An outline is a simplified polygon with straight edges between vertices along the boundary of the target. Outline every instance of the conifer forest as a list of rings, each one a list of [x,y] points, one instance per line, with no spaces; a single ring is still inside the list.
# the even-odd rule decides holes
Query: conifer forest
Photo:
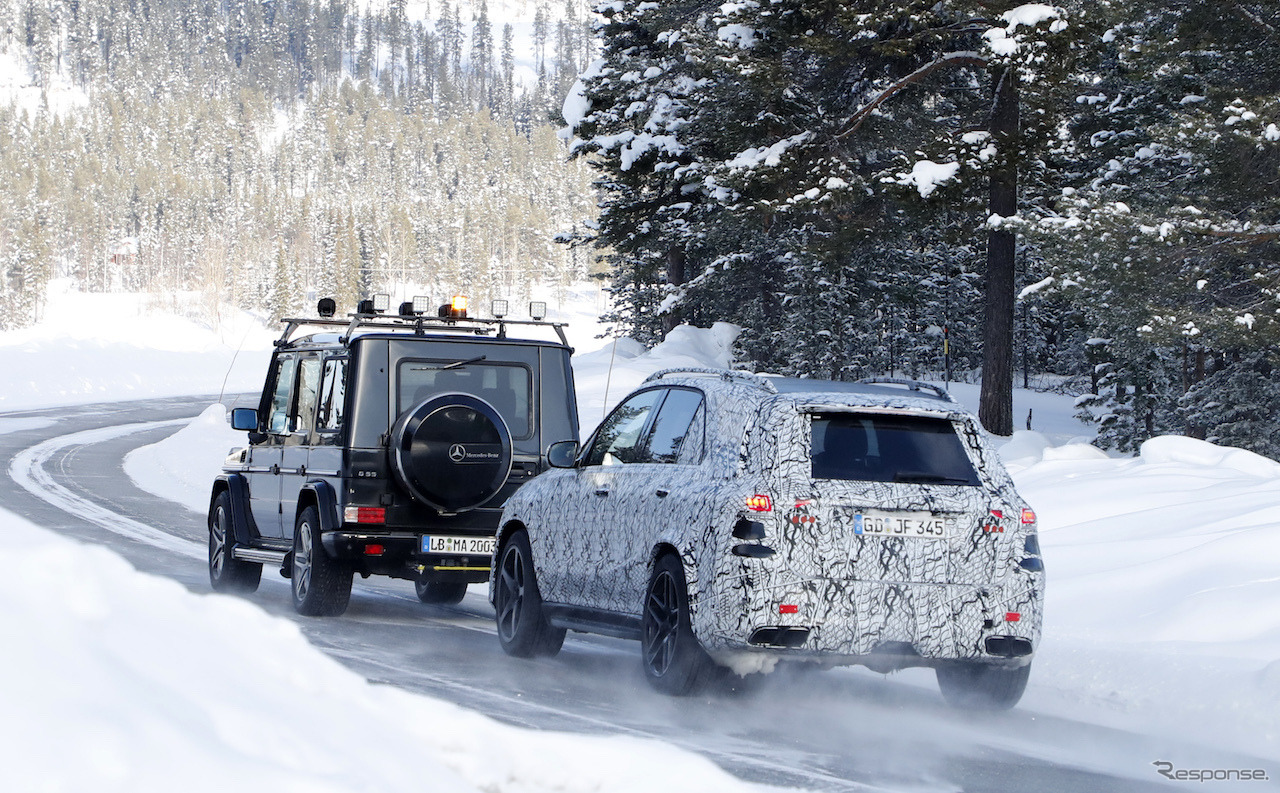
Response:
[[[1079,414],[1098,425],[1098,445],[1128,453],[1154,434],[1187,434],[1280,457],[1280,1],[1266,0],[1017,3],[998,0],[688,0],[359,2],[335,0],[0,0],[0,64],[24,70],[39,98],[0,103],[0,323],[9,328],[33,322],[48,279],[73,278],[83,290],[191,290],[274,317],[303,309],[309,296],[332,293],[346,306],[379,283],[416,284],[433,296],[461,288],[479,297],[524,295],[532,284],[567,284],[591,275],[606,282],[618,331],[651,344],[680,322],[739,324],[738,361],[761,371],[841,379],[883,375],[983,382],[982,423],[1002,436],[1023,425],[1011,412],[1010,387],[1055,388],[1076,395]]]

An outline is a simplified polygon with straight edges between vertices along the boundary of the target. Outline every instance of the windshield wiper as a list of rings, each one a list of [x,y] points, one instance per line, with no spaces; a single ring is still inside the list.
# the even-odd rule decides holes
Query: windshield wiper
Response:
[[[486,360],[487,356],[485,355],[481,355],[471,359],[454,362],[441,367],[441,370],[449,370],[480,362]]]
[[[967,485],[972,484],[972,480],[916,471],[900,471],[895,473],[893,481],[900,483],[943,484],[956,484]]]

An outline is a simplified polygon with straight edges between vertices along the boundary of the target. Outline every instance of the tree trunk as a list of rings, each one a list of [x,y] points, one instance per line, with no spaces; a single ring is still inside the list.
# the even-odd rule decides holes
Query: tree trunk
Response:
[[[1009,436],[1013,430],[1012,404],[1015,261],[1015,233],[1004,229],[991,229],[988,241],[984,345],[979,417],[983,426],[994,435]],[[1019,112],[1016,74],[1010,69],[1000,69],[995,72],[994,100],[988,128],[1000,151],[999,162],[990,178],[989,213],[1005,217],[1017,214],[1017,161],[1014,149],[1019,128]]]
[[[682,248],[670,248],[667,253],[667,283],[677,287],[685,283],[686,279],[685,267],[686,263],[686,254]],[[662,323],[664,336],[684,321],[684,312],[677,307],[662,316]]]

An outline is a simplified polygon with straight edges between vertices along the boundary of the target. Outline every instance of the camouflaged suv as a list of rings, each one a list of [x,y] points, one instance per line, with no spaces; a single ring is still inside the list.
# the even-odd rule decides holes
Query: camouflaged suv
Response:
[[[618,406],[582,447],[572,442],[550,447],[551,471],[519,491],[504,507],[490,592],[502,646],[513,656],[554,654],[568,629],[638,639],[645,673],[658,689],[679,695],[694,690],[721,666],[743,673],[769,670],[780,660],[826,665],[861,664],[883,673],[912,666],[933,667],[945,698],[956,704],[984,708],[1011,708],[1022,695],[1040,636],[1044,578],[1034,516],[972,418],[940,388],[906,380],[852,383],[780,378],[717,370],[675,370],[656,374]]]

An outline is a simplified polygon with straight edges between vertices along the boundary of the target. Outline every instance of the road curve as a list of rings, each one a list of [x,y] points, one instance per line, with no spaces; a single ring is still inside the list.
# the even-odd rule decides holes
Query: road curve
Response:
[[[369,679],[445,699],[519,726],[596,734],[623,734],[664,740],[702,754],[737,776],[755,781],[820,790],[970,790],[1113,791],[1165,790],[1150,763],[1165,756],[1202,756],[1197,747],[1018,710],[1003,714],[959,714],[947,708],[933,687],[899,682],[860,670],[774,674],[739,691],[719,691],[703,697],[674,699],[653,693],[644,682],[633,643],[571,633],[559,657],[526,662],[506,657],[499,648],[483,586],[474,586],[458,607],[420,605],[408,583],[376,578],[357,580],[348,613],[337,619],[302,618],[292,613],[285,581],[266,570],[262,587],[250,600],[273,614],[295,621],[315,646]],[[0,414],[0,505],[35,522],[73,538],[109,546],[143,571],[175,579],[194,592],[208,593],[204,516],[138,490],[122,470],[123,457],[133,448],[160,440],[216,399],[212,397],[151,400]],[[1257,759],[1237,758],[1259,768]]]

